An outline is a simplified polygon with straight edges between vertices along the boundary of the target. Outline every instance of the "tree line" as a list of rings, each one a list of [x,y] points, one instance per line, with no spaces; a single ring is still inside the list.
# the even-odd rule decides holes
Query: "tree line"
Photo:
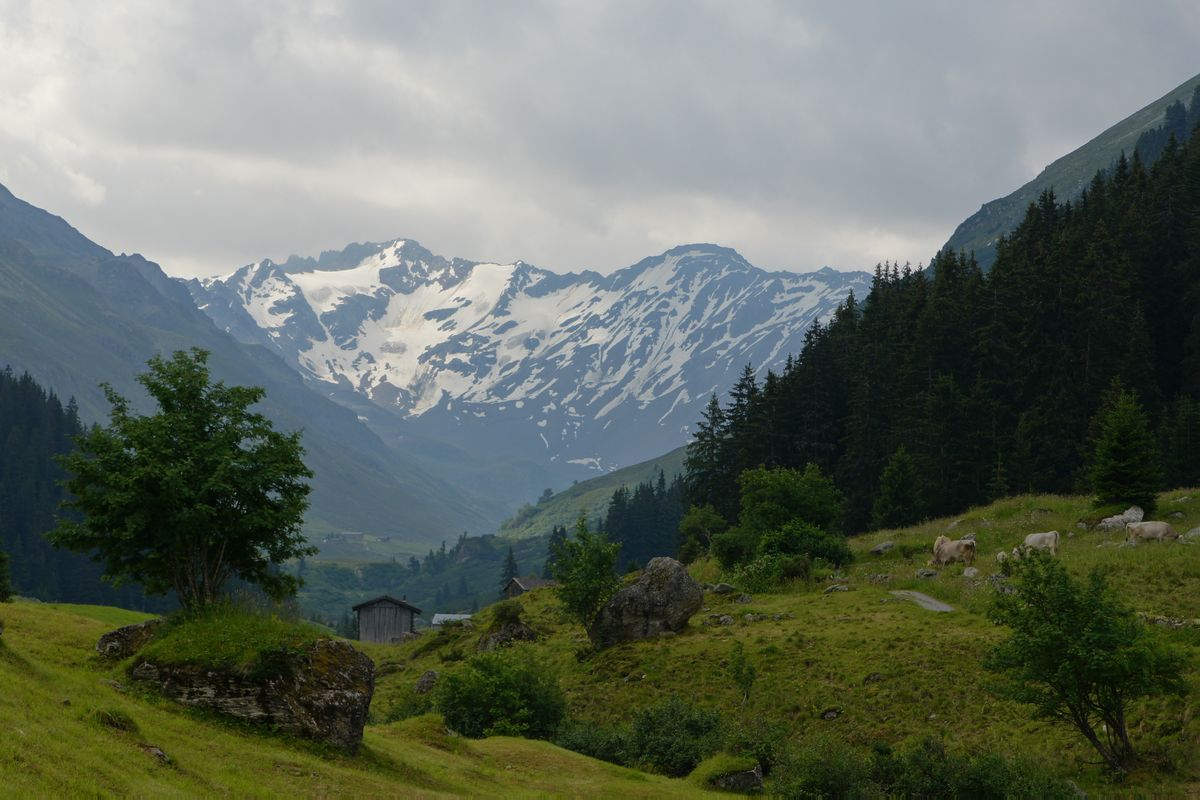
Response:
[[[867,298],[847,297],[828,321],[811,327],[800,353],[763,377],[747,365],[725,404],[711,398],[687,455],[686,494],[690,505],[710,505],[727,521],[739,518],[739,475],[757,467],[802,469],[814,463],[845,495],[843,527],[848,533],[950,513],[1024,490],[1063,493],[1089,489],[1100,413],[1131,392],[1147,413],[1157,445],[1146,453],[1166,485],[1200,484],[1200,159],[1200,138],[1180,143],[1170,136],[1153,166],[1122,156],[1110,171],[1099,173],[1076,201],[1060,202],[1049,190],[1030,206],[1021,224],[998,243],[996,263],[987,274],[968,253],[939,252],[926,269],[888,264],[878,266]]]

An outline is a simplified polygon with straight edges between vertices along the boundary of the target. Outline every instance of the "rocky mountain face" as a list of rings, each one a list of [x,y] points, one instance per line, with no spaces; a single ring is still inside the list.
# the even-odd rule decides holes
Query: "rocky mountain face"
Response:
[[[684,444],[710,393],[726,392],[747,362],[765,370],[800,349],[805,331],[815,319],[827,315],[852,291],[864,296],[870,283],[867,273],[826,270],[807,274],[762,271],[732,250],[707,244],[683,245],[606,276],[597,273],[559,274],[524,263],[499,264],[442,258],[409,240],[360,245],[316,259],[263,260],[222,277],[188,283],[195,302],[219,326],[243,342],[271,348],[318,389],[349,406],[385,438],[434,441],[476,453],[525,459],[552,469],[555,476],[580,477],[640,461]]]

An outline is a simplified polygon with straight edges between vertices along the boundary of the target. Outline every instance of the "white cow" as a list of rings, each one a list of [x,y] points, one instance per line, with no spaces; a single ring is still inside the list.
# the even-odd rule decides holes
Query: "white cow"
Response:
[[[1031,549],[1040,549],[1049,551],[1052,556],[1057,556],[1060,534],[1056,531],[1052,531],[1041,533],[1033,533],[1026,536],[1024,540],[1024,547]]]
[[[1164,542],[1168,540],[1178,540],[1181,536],[1169,523],[1158,521],[1147,521],[1145,522],[1131,522],[1126,524],[1127,540],[1135,544],[1140,541],[1153,540]]]
[[[943,535],[939,535],[935,541],[933,548],[933,558],[930,563],[938,567],[956,561],[961,561],[969,566],[973,562],[976,550],[976,542],[972,539],[951,540]]]

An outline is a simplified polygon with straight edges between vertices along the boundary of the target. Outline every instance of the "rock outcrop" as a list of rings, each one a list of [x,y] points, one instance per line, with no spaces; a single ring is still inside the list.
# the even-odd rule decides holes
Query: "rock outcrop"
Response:
[[[518,620],[507,622],[501,625],[490,629],[481,636],[477,643],[477,651],[486,652],[509,646],[516,642],[524,641],[531,642],[538,640],[538,634],[528,625]]]
[[[96,645],[97,652],[103,657],[114,660],[120,660],[133,655],[150,641],[163,623],[162,619],[152,619],[145,622],[124,626],[101,636]]]
[[[618,591],[600,611],[588,632],[589,637],[598,649],[625,641],[656,636],[665,632],[679,632],[686,626],[689,618],[703,606],[703,592],[699,584],[693,580],[681,563],[671,558],[659,557],[651,560],[640,577],[632,584]]]
[[[275,728],[283,732],[323,742],[352,753],[356,752],[360,744],[374,687],[375,670],[372,660],[343,641],[320,639],[282,664],[273,664],[269,675],[244,674],[234,671],[194,665],[157,663],[144,659],[135,664],[130,674],[134,680],[153,686],[169,698],[186,705],[207,709],[242,720]]]

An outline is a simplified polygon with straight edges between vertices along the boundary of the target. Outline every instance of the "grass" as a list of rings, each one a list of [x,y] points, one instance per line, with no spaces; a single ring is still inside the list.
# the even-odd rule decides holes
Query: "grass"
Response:
[[[592,654],[583,629],[567,621],[551,589],[523,594],[524,619],[544,636],[531,647],[560,674],[571,715],[596,722],[628,722],[638,710],[674,692],[723,711],[730,720],[744,724],[775,723],[786,726],[794,742],[830,732],[864,748],[880,741],[899,747],[932,735],[967,751],[1010,753],[1053,762],[1051,768],[1090,791],[1114,791],[1085,742],[1071,730],[1033,717],[1029,708],[999,699],[986,690],[992,678],[980,665],[988,650],[1006,634],[986,619],[995,551],[1010,550],[1030,532],[1058,529],[1063,535],[1060,558],[1071,572],[1082,576],[1095,567],[1105,571],[1112,586],[1139,612],[1200,619],[1200,546],[1175,544],[1118,548],[1121,536],[1080,530],[1075,523],[1094,512],[1083,497],[1022,496],[900,531],[881,531],[851,541],[858,561],[844,573],[852,591],[823,594],[824,582],[799,584],[779,593],[755,594],[749,604],[736,603],[734,595],[705,594],[705,607],[680,635],[631,643]],[[1169,796],[1200,793],[1200,722],[1192,710],[1200,704],[1200,631],[1155,629],[1187,652],[1192,666],[1186,698],[1140,702],[1131,711],[1131,733],[1146,763],[1128,777],[1121,791]],[[475,629],[451,631],[401,646],[363,646],[387,672],[378,682],[374,714],[412,702],[412,684],[427,668],[441,672],[457,666],[439,661],[439,654],[460,650],[471,654],[480,632],[488,627],[490,609],[477,614]],[[963,579],[961,564],[943,568],[935,579],[916,578],[938,533],[959,536],[974,531],[980,544],[979,579]],[[1200,524],[1200,490],[1164,493],[1159,514],[1182,513],[1173,523],[1181,533]],[[734,645],[740,641],[758,677],[744,705],[729,669]],[[937,615],[890,594],[893,589],[916,589],[949,603],[956,611]],[[692,567],[693,575],[708,582],[721,577],[714,563],[703,562]],[[892,552],[879,558],[868,552],[883,539],[897,543]],[[731,614],[735,625],[704,625],[709,615]],[[766,616],[747,623],[746,614]]]
[[[206,666],[247,674],[277,663],[279,655],[298,653],[323,636],[322,631],[314,625],[287,620],[274,615],[259,613],[233,605],[222,605],[205,611],[172,619],[166,628],[139,652],[139,656],[158,663]]]
[[[146,619],[145,615],[111,609],[20,602],[0,605],[5,630],[0,640],[0,795],[17,797],[106,796],[362,797],[551,796],[691,797],[696,791],[683,783],[595,761],[544,743],[501,737],[471,742],[448,734],[438,716],[425,716],[390,725],[368,725],[358,758],[329,753],[316,745],[228,723],[127,687],[121,667],[102,662],[93,650],[96,639],[115,624]],[[170,761],[163,763],[149,747],[161,748]]]

